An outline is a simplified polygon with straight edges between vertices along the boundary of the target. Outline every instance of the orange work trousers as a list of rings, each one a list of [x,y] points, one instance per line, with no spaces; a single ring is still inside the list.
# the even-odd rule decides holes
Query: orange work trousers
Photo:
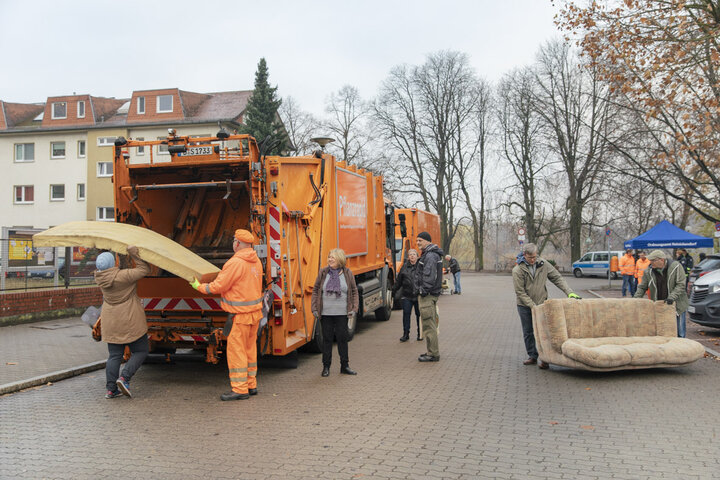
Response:
[[[259,320],[263,315],[260,311],[247,314],[236,314],[233,321],[233,326],[227,341],[227,357],[231,387],[234,393],[247,394],[249,389],[257,388],[257,332]]]

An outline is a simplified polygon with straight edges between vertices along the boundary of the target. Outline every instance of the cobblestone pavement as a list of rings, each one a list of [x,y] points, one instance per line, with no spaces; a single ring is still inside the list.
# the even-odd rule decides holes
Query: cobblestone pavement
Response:
[[[707,358],[683,368],[601,373],[573,371],[552,367],[548,372],[520,364],[525,357],[510,276],[463,274],[463,295],[441,297],[440,363],[421,364],[415,358],[426,350],[422,342],[398,343],[402,321],[398,311],[384,324],[366,318],[350,346],[350,365],[360,373],[355,377],[340,375],[336,356],[328,378],[320,378],[321,364],[319,355],[301,354],[297,370],[262,369],[259,375],[259,395],[243,402],[219,402],[218,395],[229,388],[225,368],[196,362],[150,363],[142,367],[131,386],[136,398],[103,399],[103,371],[0,397],[0,478],[96,479],[101,477],[139,479],[205,478],[210,479],[459,479],[532,478],[709,479],[719,477],[720,415],[715,405],[720,397],[720,363]]]
[[[97,361],[107,359],[107,344],[91,340],[91,329],[77,317],[19,325],[0,327],[0,385],[6,384]]]

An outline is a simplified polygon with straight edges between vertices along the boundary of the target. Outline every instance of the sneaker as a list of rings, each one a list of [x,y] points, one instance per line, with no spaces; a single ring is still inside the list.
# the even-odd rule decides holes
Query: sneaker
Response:
[[[131,398],[132,398],[132,395],[129,389],[129,382],[124,379],[124,377],[120,377],[116,382],[117,386],[121,393]]]
[[[106,399],[110,399],[118,397],[122,395],[122,394],[123,393],[118,390],[113,391],[109,390],[108,390],[105,396]]]

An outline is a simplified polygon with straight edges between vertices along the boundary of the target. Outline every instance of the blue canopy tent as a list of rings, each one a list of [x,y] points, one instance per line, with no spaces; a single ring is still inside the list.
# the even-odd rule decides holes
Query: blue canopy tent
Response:
[[[629,240],[624,243],[624,248],[639,249],[670,248],[713,248],[713,239],[696,235],[685,231],[675,226],[666,220],[664,220],[646,232],[633,239]]]

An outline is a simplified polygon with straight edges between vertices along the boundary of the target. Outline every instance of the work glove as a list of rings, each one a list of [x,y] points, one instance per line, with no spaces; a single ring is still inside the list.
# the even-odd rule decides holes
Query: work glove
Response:
[[[200,283],[197,278],[194,277],[192,282],[189,282],[192,288],[196,289],[197,290],[199,289]]]
[[[569,295],[568,293],[568,298],[577,299],[582,299],[581,297],[574,293],[570,293]]]
[[[422,297],[426,297],[428,294],[424,289],[420,289],[419,291],[419,295]]]
[[[674,299],[670,298],[668,298],[664,301],[669,305],[672,305],[674,303]]]

